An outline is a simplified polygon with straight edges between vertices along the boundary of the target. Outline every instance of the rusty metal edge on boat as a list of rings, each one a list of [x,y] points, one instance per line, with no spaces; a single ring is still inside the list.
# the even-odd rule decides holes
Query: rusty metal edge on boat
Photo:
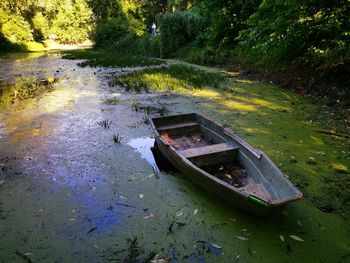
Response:
[[[244,210],[260,216],[265,216],[279,210],[289,203],[301,199],[303,195],[293,184],[269,158],[266,154],[252,146],[238,136],[231,130],[222,126],[216,122],[196,113],[190,113],[153,118],[150,118],[150,123],[155,134],[155,146],[163,157],[168,161],[181,173],[208,191],[212,192],[219,197]],[[224,180],[219,178],[212,173],[207,172],[204,168],[209,165],[226,164],[224,163],[237,162],[244,166],[244,171],[248,176],[244,184],[237,187],[231,183],[230,174],[224,174],[230,179]],[[220,171],[221,175],[226,171]]]

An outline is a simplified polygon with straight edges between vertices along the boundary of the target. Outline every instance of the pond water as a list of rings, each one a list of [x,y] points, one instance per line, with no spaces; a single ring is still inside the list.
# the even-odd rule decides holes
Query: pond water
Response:
[[[133,105],[165,105],[168,114],[188,112],[210,113],[211,107],[203,107],[200,97],[176,96],[154,92],[129,95],[123,88],[108,85],[111,70],[102,68],[80,68],[77,61],[61,59],[59,52],[36,54],[14,54],[0,59],[0,80],[3,86],[2,99],[7,93],[0,106],[0,262],[143,262],[150,258],[164,259],[171,262],[350,262],[349,222],[336,215],[323,213],[305,200],[290,205],[280,214],[264,219],[255,217],[226,204],[176,173],[153,172],[155,163],[150,148],[154,142],[151,128],[144,118],[160,115],[156,112],[135,111]],[[29,88],[41,90],[27,97],[14,94],[25,94],[20,92]],[[120,144],[113,141],[113,135],[121,136]],[[109,127],[98,125],[105,120]]]

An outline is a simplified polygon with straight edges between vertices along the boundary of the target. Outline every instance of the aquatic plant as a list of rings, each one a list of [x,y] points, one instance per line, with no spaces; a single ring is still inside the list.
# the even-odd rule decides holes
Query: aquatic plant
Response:
[[[110,98],[105,100],[104,99],[104,103],[108,105],[115,105],[119,104],[120,101],[118,99],[114,98]]]
[[[144,124],[149,124],[150,123],[149,120],[148,116],[143,116],[143,120],[142,118]]]
[[[66,59],[86,59],[86,61],[77,64],[82,67],[90,66],[91,67],[96,67],[100,66],[109,67],[125,67],[140,66],[159,65],[165,63],[162,60],[137,56],[133,56],[112,50],[105,49],[103,50],[94,49],[90,50],[83,50],[65,51],[63,58]]]
[[[117,136],[116,134],[113,135],[113,139],[114,143],[120,144],[121,142],[122,137],[118,132]]]
[[[109,129],[111,124],[112,124],[112,121],[111,121],[107,119],[107,120],[98,121],[97,124],[106,129]]]
[[[218,88],[220,84],[226,78],[221,74],[204,71],[196,68],[182,65],[174,65],[169,67],[164,67],[156,69],[148,69],[120,76],[115,76],[115,83],[120,86],[124,87],[126,91],[135,91],[139,93],[143,91],[148,92],[150,88],[159,91],[163,91],[167,90],[178,91],[185,89],[191,90],[196,89],[204,89],[208,87]]]

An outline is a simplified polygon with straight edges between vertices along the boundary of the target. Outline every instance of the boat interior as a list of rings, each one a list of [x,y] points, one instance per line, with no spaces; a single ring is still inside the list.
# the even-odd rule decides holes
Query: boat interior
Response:
[[[204,125],[200,121],[193,118],[182,118],[178,120],[174,119],[170,121],[166,119],[162,122],[155,122],[156,129],[164,140],[168,143],[180,154],[186,158],[196,166],[211,175],[221,180],[242,191],[246,192],[268,202],[274,199],[274,193],[273,189],[267,189],[262,181],[262,175],[256,166],[249,163],[249,158],[242,153],[239,146],[232,141],[229,141]]]

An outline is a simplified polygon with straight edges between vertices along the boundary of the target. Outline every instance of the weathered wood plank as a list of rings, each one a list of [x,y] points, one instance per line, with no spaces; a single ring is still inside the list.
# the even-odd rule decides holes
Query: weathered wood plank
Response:
[[[179,153],[185,157],[188,158],[192,158],[200,156],[213,154],[216,153],[231,151],[238,149],[240,148],[238,147],[226,142],[226,143],[215,144],[201,147],[188,149],[179,151],[177,152]]]
[[[179,123],[164,125],[157,128],[158,131],[162,131],[172,129],[185,128],[194,126],[198,126],[200,124],[196,122],[186,122],[184,123]]]

